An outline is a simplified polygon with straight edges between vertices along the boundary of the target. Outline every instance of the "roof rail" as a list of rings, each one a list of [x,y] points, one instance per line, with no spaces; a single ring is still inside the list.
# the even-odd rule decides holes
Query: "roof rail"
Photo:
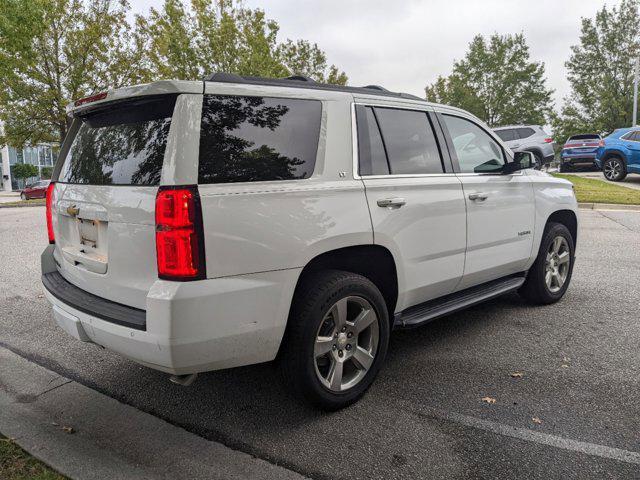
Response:
[[[392,92],[378,85],[368,85],[364,87],[355,87],[321,83],[303,75],[294,75],[283,78],[269,78],[249,76],[241,76],[236,74],[221,72],[216,72],[205,77],[204,82],[211,82],[247,84],[270,86],[279,86],[345,92],[355,94],[364,94],[399,98],[422,101],[427,101],[412,94]]]

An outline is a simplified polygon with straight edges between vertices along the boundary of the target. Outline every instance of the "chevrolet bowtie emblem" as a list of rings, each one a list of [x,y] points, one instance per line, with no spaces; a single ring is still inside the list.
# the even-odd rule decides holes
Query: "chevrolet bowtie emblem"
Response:
[[[79,213],[79,208],[74,205],[73,206],[69,206],[66,210],[69,215],[72,216],[77,216]]]

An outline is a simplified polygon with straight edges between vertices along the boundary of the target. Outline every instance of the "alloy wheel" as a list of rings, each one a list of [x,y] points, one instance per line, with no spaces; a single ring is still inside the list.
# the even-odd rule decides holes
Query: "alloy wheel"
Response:
[[[571,259],[571,255],[569,245],[566,239],[562,236],[556,236],[550,246],[546,256],[545,269],[545,283],[548,290],[553,293],[556,293],[562,289],[568,277]]]
[[[317,331],[314,348],[314,363],[316,374],[321,383],[328,389],[335,392],[345,391],[355,386],[362,380],[373,365],[379,342],[380,336],[378,317],[373,307],[366,299],[356,296],[348,296],[337,301],[328,311],[324,317]]]
[[[609,180],[613,180],[617,179],[622,172],[622,166],[619,161],[615,160],[609,160],[604,166],[603,172],[605,177]]]

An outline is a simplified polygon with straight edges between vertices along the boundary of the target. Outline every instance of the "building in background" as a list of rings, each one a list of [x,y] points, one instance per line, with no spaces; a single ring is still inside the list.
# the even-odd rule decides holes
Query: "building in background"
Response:
[[[1,158],[1,166],[0,191],[12,191],[24,189],[25,185],[34,183],[42,178],[42,170],[46,167],[53,167],[56,157],[57,145],[53,144],[43,143],[34,146],[26,145],[22,148],[17,148],[9,146],[2,146],[0,150]],[[12,174],[12,170],[13,166],[20,163],[26,163],[34,165],[38,168],[38,175],[25,180],[15,178]],[[2,126],[0,123],[0,130]]]

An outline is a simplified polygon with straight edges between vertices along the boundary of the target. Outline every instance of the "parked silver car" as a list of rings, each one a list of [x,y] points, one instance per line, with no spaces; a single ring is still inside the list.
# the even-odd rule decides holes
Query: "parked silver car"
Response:
[[[507,145],[513,152],[524,151],[529,151],[533,153],[536,159],[536,163],[538,167],[550,163],[554,157],[554,142],[552,137],[539,125],[515,125],[499,127],[494,129],[496,133]]]

